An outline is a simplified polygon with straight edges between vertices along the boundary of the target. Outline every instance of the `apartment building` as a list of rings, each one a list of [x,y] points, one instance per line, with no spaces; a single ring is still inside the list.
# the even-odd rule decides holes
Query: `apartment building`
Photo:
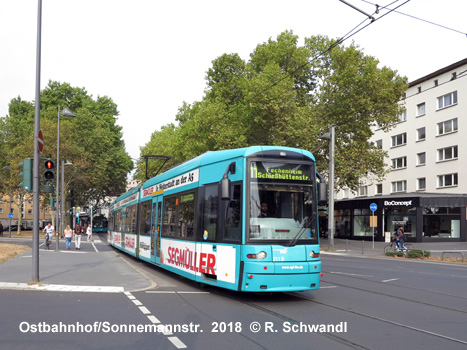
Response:
[[[389,154],[385,162],[392,169],[383,182],[375,182],[364,178],[356,194],[344,189],[336,195],[335,231],[338,238],[372,239],[371,216],[375,215],[377,224],[374,229],[376,240],[387,240],[388,232],[393,233],[397,227],[403,226],[409,240],[419,242],[454,241],[467,241],[466,207],[467,203],[467,58],[425,76],[410,83],[405,97],[405,111],[399,116],[399,122],[388,133],[380,129],[376,130],[372,140]],[[377,205],[376,211],[372,212],[369,206],[373,203]]]
[[[22,227],[26,229],[31,229],[33,224],[33,204],[32,195],[28,195],[30,196],[26,196],[23,202],[22,209],[17,205],[17,201],[10,201],[10,196],[0,196],[0,221],[4,227],[9,226],[10,221],[12,225],[17,225],[21,216]],[[40,224],[41,228],[47,222],[52,221],[52,212],[49,210],[41,210],[39,217]],[[12,215],[11,221],[8,216],[8,215],[10,212]]]

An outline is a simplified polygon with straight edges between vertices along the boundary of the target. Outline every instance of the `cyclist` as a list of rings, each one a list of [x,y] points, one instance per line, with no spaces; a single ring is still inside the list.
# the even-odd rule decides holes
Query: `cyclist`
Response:
[[[54,228],[51,224],[50,221],[47,226],[44,228],[43,232],[45,232],[46,244],[45,250],[46,249],[50,249],[54,232]]]
[[[405,235],[404,234],[403,228],[404,227],[400,226],[395,235],[395,240],[397,247],[401,250],[405,249],[404,248]]]

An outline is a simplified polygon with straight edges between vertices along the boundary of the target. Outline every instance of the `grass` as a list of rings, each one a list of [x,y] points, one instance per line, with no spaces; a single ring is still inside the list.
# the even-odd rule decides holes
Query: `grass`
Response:
[[[4,243],[0,243],[0,264],[21,254],[27,251],[31,250],[32,249],[28,247],[23,245],[13,244]]]

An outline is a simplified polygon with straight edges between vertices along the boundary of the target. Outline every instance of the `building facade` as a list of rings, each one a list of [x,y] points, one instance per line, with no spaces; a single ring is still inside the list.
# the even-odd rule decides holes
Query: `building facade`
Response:
[[[336,236],[350,238],[371,238],[374,229],[377,241],[385,239],[385,232],[393,233],[396,227],[403,226],[410,240],[419,242],[430,241],[467,241],[466,205],[467,201],[467,139],[466,135],[467,125],[467,58],[409,83],[404,103],[405,111],[399,116],[399,122],[388,132],[376,128],[372,141],[388,153],[386,161],[391,170],[382,183],[364,179],[356,194],[345,189],[337,194],[336,211]],[[370,227],[371,215],[376,215],[377,227]],[[372,212],[369,207],[371,203],[377,204],[377,210]]]
[[[4,196],[0,198],[0,221],[5,228],[9,226],[11,221],[11,225],[18,225],[19,220],[20,216],[23,229],[31,229],[33,224],[33,204],[32,195],[26,195],[21,208],[17,204],[17,200],[10,203],[10,196]],[[52,212],[49,210],[41,210],[39,218],[40,222],[40,226],[43,227],[45,222],[52,222]],[[11,220],[9,219],[8,215],[9,213],[13,214]]]

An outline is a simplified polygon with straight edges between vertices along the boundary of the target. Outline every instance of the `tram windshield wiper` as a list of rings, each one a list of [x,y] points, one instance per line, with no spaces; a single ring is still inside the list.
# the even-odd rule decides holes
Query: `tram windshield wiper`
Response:
[[[298,240],[301,236],[306,230],[307,228],[311,230],[313,228],[309,227],[315,222],[317,215],[312,215],[312,217],[308,217],[305,222],[304,220],[303,226],[297,234],[291,241],[289,245],[290,247],[295,246]]]

